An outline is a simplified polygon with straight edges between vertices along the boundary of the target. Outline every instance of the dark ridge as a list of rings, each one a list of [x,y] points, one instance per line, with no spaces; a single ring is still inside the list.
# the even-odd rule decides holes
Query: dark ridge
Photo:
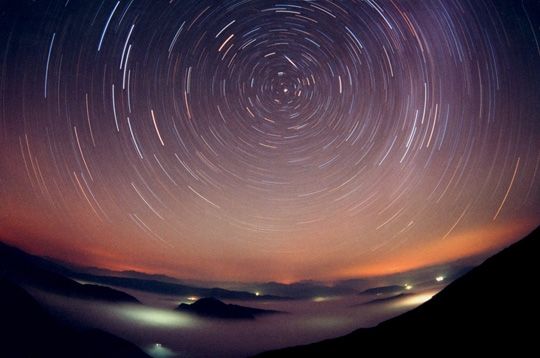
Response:
[[[375,295],[384,294],[394,294],[402,292],[405,290],[405,287],[397,285],[389,285],[391,286],[386,286],[370,288],[363,291],[359,294]]]
[[[293,283],[286,284],[275,282],[268,282],[256,285],[258,290],[269,294],[284,297],[290,297],[290,299],[310,299],[319,296],[338,296],[354,294],[358,292],[350,287],[329,286],[319,282],[313,281],[301,281]]]
[[[145,358],[150,357],[133,344],[110,334],[96,329],[86,330],[79,330],[60,323],[49,315],[24,289],[6,279],[0,278],[0,331],[0,343],[3,357],[73,357],[92,358],[96,357]]]
[[[134,297],[126,293],[111,288],[98,285],[88,284],[81,284],[67,277],[60,273],[64,268],[43,258],[28,254],[23,251],[0,242],[0,278],[4,278],[17,284],[23,286],[29,286],[53,293],[59,294],[67,297],[124,303],[138,303],[139,301]]]
[[[415,294],[409,293],[402,293],[390,296],[371,300],[359,305],[366,305],[377,304],[386,303],[402,299],[409,296],[413,296]]]
[[[242,291],[235,291],[218,288],[206,288],[196,287],[175,283],[144,279],[125,277],[99,276],[91,274],[73,273],[74,277],[80,279],[97,283],[107,285],[166,295],[190,296],[205,297],[215,297],[220,299],[241,300],[281,300],[286,298],[270,295],[264,295],[258,296],[254,293]]]
[[[536,228],[530,235],[500,252],[449,285],[429,301],[406,313],[382,323],[375,327],[356,330],[349,335],[304,346],[300,346],[263,353],[258,357],[293,357],[326,356],[352,357],[395,354],[407,354],[425,356],[437,356],[436,352],[445,353],[451,352],[468,356],[474,355],[484,356],[499,355],[516,356],[529,356],[538,354],[538,349],[536,328],[540,316],[539,311],[540,294],[535,288],[538,279],[536,275],[540,252],[540,229]]]
[[[215,298],[211,297],[209,298],[202,298],[191,304],[187,304],[183,303],[178,306],[177,310],[207,317],[225,319],[255,319],[256,316],[280,313],[282,312],[271,310],[266,310],[225,303]]]
[[[208,297],[215,297],[220,299],[241,300],[281,300],[289,298],[270,295],[264,295],[258,296],[254,293],[242,291],[235,291],[219,288],[204,288],[180,284],[169,281],[165,282],[156,280],[128,277],[119,277],[77,272],[56,262],[37,256],[29,254],[19,249],[0,242],[0,277],[6,277],[24,286],[27,285],[69,297],[102,300],[112,302],[130,302],[135,303],[139,301],[134,297],[121,291],[103,286],[114,286],[146,292],[168,295]],[[91,282],[96,284],[80,284],[72,279]],[[142,278],[146,274],[140,274]]]

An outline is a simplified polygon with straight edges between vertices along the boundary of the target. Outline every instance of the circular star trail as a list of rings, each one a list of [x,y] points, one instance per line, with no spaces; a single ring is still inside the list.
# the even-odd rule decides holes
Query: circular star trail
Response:
[[[382,274],[447,261],[492,250],[519,237],[539,223],[540,105],[540,11],[535,1],[258,1],[143,1],[42,1],[5,2],[0,8],[0,62],[1,66],[0,167],[0,234],[7,240],[78,263],[170,273],[181,277],[221,279],[275,279],[332,278]]]

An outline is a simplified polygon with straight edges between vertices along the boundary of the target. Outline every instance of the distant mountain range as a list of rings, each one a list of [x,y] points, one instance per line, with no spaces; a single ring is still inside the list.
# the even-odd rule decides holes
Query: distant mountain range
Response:
[[[132,303],[140,302],[134,297],[126,293],[107,287],[99,285],[87,284],[81,284],[61,274],[65,269],[43,258],[28,254],[18,249],[4,244],[0,242],[0,277],[22,286],[26,286],[69,297],[111,302]]]
[[[128,277],[102,276],[82,273],[72,273],[72,277],[83,280],[101,284],[153,293],[164,295],[180,296],[213,297],[221,299],[242,300],[279,300],[287,298],[271,295],[264,295],[258,296],[256,293],[243,291],[236,291],[219,288],[207,288],[195,287],[176,283]]]
[[[405,272],[378,277],[342,280],[331,282],[321,282],[309,280],[287,284],[275,282],[254,283],[232,286],[236,289],[255,291],[269,295],[299,299],[314,299],[320,297],[335,297],[360,294],[393,295],[406,291],[405,284],[413,284],[414,290],[439,289],[471,270],[475,265],[482,261],[477,257],[469,257],[452,262],[426,267]],[[442,281],[436,281],[436,277],[442,277]]]
[[[477,257],[469,257],[454,262],[436,265],[381,277],[366,279],[356,279],[340,280],[332,282],[323,282],[308,280],[290,283],[271,282],[247,283],[223,282],[212,282],[180,279],[160,274],[151,274],[135,271],[114,271],[101,268],[80,266],[50,258],[45,258],[66,276],[86,281],[161,294],[203,297],[212,296],[223,299],[259,300],[312,299],[319,297],[335,297],[358,294],[396,294],[404,291],[404,283],[413,283],[415,289],[425,289],[441,287],[471,270],[478,263],[482,261]],[[435,277],[443,275],[445,282],[436,282]],[[214,292],[209,292],[210,287],[214,287]]]
[[[404,289],[404,283],[414,283],[415,289],[423,289],[431,287],[440,287],[469,271],[477,258],[468,258],[452,263],[433,266],[388,276],[368,279],[360,279],[342,280],[329,283],[308,280],[287,284],[276,282],[254,283],[217,283],[183,280],[160,274],[151,274],[134,271],[114,271],[100,268],[79,266],[52,258],[35,256],[24,253],[34,266],[51,273],[59,274],[63,277],[96,284],[115,287],[173,296],[215,297],[219,299],[240,300],[272,300],[295,299],[314,299],[320,297],[334,297],[358,294],[392,295],[401,293]],[[4,251],[9,250],[23,253],[23,251],[1,243],[0,237],[0,259]],[[435,282],[434,277],[443,273],[445,282]],[[381,283],[388,285],[383,287]]]
[[[339,287],[314,281],[301,281],[293,283],[286,284],[275,282],[270,282],[258,284],[252,284],[254,290],[266,293],[272,295],[290,297],[296,299],[310,299],[315,297],[328,296],[337,296],[348,295],[358,293],[355,289],[348,287]]]
[[[138,302],[136,298],[125,293],[105,286],[112,286],[165,295],[181,296],[214,297],[221,299],[244,300],[277,300],[286,298],[270,295],[257,295],[253,292],[237,291],[218,288],[203,288],[176,283],[173,278],[165,276],[131,272],[129,274],[137,277],[128,277],[101,275],[76,271],[52,260],[32,255],[19,249],[0,242],[0,277],[6,277],[22,285],[27,285],[50,292],[72,297],[122,302]],[[80,284],[72,279],[95,283],[93,284]],[[114,275],[114,271],[101,270],[109,273]]]
[[[191,304],[182,303],[176,309],[183,312],[191,313],[210,318],[231,319],[253,319],[257,316],[272,314],[285,313],[273,310],[267,310],[242,306],[233,304],[227,304],[212,297],[208,298],[202,298]]]
[[[257,357],[309,357],[313,356],[344,357],[401,355],[428,356],[459,354],[466,356],[534,356],[538,354],[538,340],[536,327],[540,316],[540,295],[535,288],[538,281],[537,273],[540,256],[540,229],[536,229],[530,235],[490,258],[483,263],[449,285],[430,300],[418,307],[399,316],[381,323],[375,327],[359,329],[346,336],[304,346],[293,347],[261,354]]]
[[[361,305],[364,305],[379,304],[398,301],[406,297],[410,297],[415,295],[412,293],[401,293],[389,296],[388,296],[381,298],[374,299],[364,303],[360,304]],[[359,305],[355,305],[355,306],[359,306]]]
[[[264,353],[261,357],[386,355],[413,353],[419,355],[432,354],[438,350],[468,355],[476,353],[482,356],[505,353],[514,356],[521,356],[536,351],[536,331],[533,327],[538,323],[540,295],[534,289],[537,282],[536,272],[540,253],[540,228],[527,237],[492,257],[449,285],[429,301],[413,310],[371,328],[360,329],[346,336],[313,344]],[[275,313],[248,307],[226,304],[216,299],[284,299],[275,295],[258,295],[254,292],[187,286],[169,278],[167,282],[145,278],[145,274],[137,273],[138,277],[118,277],[77,272],[52,261],[26,253],[16,248],[0,243],[0,322],[2,354],[8,357],[31,356],[80,357],[147,357],[144,352],[126,341],[101,331],[76,329],[60,323],[53,318],[26,292],[26,288],[33,288],[69,297],[109,302],[137,303],[137,298],[101,284],[163,294],[206,297],[216,297],[197,301],[191,305],[182,305],[177,309],[207,316],[226,318],[251,318],[260,314]],[[378,296],[370,303],[376,303],[400,297],[404,286],[390,285],[361,290],[354,288],[361,282],[341,282],[334,286],[327,286],[313,282],[304,282],[288,285],[272,283],[264,284],[265,289],[272,292],[288,292],[296,295],[305,289],[307,297],[321,293],[352,292]],[[98,283],[101,285],[78,283],[74,279]],[[426,271],[425,277],[433,276],[433,271]]]
[[[370,288],[365,290],[361,292],[361,294],[372,295],[393,295],[401,293],[405,290],[404,286],[395,285],[391,285],[389,286],[385,286]]]

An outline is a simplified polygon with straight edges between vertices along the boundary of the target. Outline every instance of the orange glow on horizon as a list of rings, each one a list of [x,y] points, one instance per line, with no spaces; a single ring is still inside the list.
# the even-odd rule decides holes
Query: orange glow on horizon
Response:
[[[420,249],[411,248],[401,251],[399,255],[391,256],[377,262],[367,263],[338,272],[336,276],[341,278],[374,277],[409,271],[423,267],[446,263],[465,258],[488,254],[501,249],[524,237],[535,228],[531,221],[519,221],[506,225],[501,225],[476,229],[455,234],[444,240],[433,240],[426,244]]]
[[[116,271],[135,271],[150,274],[162,274],[181,279],[194,279],[204,281],[235,281],[242,282],[270,280],[284,284],[289,284],[306,279],[325,280],[329,281],[341,279],[364,278],[381,276],[404,272],[428,266],[446,263],[465,258],[480,255],[487,255],[508,245],[523,237],[532,230],[534,224],[530,221],[517,221],[510,224],[475,229],[454,234],[443,240],[433,240],[426,244],[420,249],[411,248],[404,250],[393,256],[387,256],[383,259],[376,262],[368,260],[360,265],[349,267],[329,273],[318,272],[312,276],[285,275],[279,276],[267,270],[267,276],[262,276],[259,271],[247,272],[241,272],[237,269],[228,271],[220,270],[218,274],[210,265],[204,266],[198,266],[200,276],[183,274],[173,264],[157,262],[151,258],[146,258],[141,264],[137,259],[119,255],[107,250],[96,247],[76,248],[56,242],[44,246],[41,240],[36,240],[37,233],[28,230],[24,235],[16,230],[0,230],[0,238],[6,243],[20,248],[36,255],[47,256],[75,265],[100,268]],[[26,223],[27,230],[33,226]],[[290,262],[284,262],[285,266],[293,264]]]

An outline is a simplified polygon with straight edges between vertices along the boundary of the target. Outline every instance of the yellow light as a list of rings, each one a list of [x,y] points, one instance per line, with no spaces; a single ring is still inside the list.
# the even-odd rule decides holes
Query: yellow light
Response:
[[[402,300],[400,300],[397,304],[398,307],[402,307],[417,306],[431,299],[435,293],[436,292],[425,292],[427,293],[417,294],[410,297],[407,297]]]
[[[255,296],[260,296],[260,292],[256,291],[258,292],[255,292]]]
[[[436,279],[437,282],[441,282],[446,278],[443,276],[437,276]]]
[[[192,296],[186,298],[190,301],[197,301],[198,299],[198,297]]]
[[[335,296],[315,296],[317,297],[313,297],[312,300],[314,302],[323,302],[337,300],[341,297]]]
[[[410,290],[414,287],[413,286],[409,284],[405,284],[405,288],[406,290]]]
[[[191,316],[170,310],[146,307],[139,307],[142,305],[125,305],[118,308],[122,317],[132,322],[147,326],[166,327],[186,327],[193,326],[195,323]]]
[[[164,358],[166,357],[170,357],[177,356],[176,352],[173,351],[159,343],[155,343],[154,345],[149,346],[144,350],[152,357],[158,358],[160,357]]]

